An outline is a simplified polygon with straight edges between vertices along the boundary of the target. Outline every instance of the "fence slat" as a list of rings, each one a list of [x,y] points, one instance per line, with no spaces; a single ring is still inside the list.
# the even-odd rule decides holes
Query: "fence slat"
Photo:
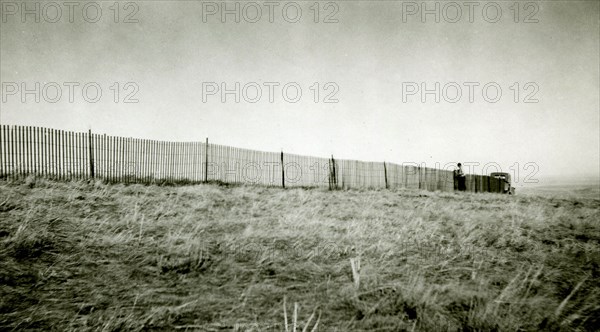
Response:
[[[24,158],[24,136],[24,132],[23,127],[19,126],[18,129],[18,144],[19,150],[18,148],[19,154],[20,175],[20,176],[24,176],[25,175]]]
[[[5,150],[6,137],[5,139],[6,126],[0,124],[0,178],[4,178],[5,177],[7,172],[6,168],[5,157]]]
[[[33,127],[35,128],[36,144],[36,150],[35,154],[36,156],[35,160],[36,170],[36,175],[38,176],[42,176],[42,167],[43,163],[42,161],[43,155],[42,148],[43,150],[42,139],[42,128],[38,127]]]
[[[6,126],[0,124],[0,178],[4,178],[6,176],[7,172],[6,162],[5,158],[6,150],[5,146],[6,140],[5,134],[6,130]]]

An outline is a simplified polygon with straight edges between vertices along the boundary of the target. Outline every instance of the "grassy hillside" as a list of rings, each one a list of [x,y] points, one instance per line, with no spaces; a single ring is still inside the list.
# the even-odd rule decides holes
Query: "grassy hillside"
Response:
[[[170,187],[73,182],[64,183],[31,178],[23,181],[0,182],[0,329],[91,330],[283,331],[295,324],[309,332],[318,321],[317,331],[492,331],[547,330],[582,331],[600,327],[600,199],[594,195],[560,197],[556,196],[438,193],[405,190],[335,191],[209,185]]]

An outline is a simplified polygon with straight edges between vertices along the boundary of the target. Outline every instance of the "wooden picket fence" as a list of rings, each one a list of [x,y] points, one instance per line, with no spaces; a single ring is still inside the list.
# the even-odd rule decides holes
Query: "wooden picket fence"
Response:
[[[14,178],[35,175],[67,180],[97,178],[109,182],[163,184],[216,182],[254,184],[285,187],[323,187],[331,189],[362,188],[410,188],[434,191],[454,191],[456,186],[452,171],[409,165],[401,165],[383,162],[367,162],[352,160],[344,160],[250,150],[203,142],[172,142],[110,136],[100,134],[75,132],[37,127],[0,125],[0,178]],[[466,175],[467,192],[500,192],[502,187],[500,180],[480,175]]]

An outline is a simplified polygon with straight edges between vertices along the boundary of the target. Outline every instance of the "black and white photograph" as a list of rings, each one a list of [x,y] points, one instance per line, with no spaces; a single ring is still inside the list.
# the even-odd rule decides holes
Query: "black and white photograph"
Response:
[[[399,1],[395,0],[0,0],[0,331],[224,331],[243,332],[600,331],[600,0]]]

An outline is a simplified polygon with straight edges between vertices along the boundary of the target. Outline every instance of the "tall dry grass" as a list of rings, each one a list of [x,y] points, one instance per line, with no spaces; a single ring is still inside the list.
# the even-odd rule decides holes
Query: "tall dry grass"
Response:
[[[495,194],[439,193],[404,190],[364,190],[334,191],[235,186],[200,185],[174,187],[50,181],[38,177],[0,183],[0,329],[15,329],[115,331],[119,330],[278,331],[307,330],[330,331],[506,331],[524,330],[591,331],[600,325],[600,224],[600,199],[593,196],[548,197],[533,195],[507,196]]]

